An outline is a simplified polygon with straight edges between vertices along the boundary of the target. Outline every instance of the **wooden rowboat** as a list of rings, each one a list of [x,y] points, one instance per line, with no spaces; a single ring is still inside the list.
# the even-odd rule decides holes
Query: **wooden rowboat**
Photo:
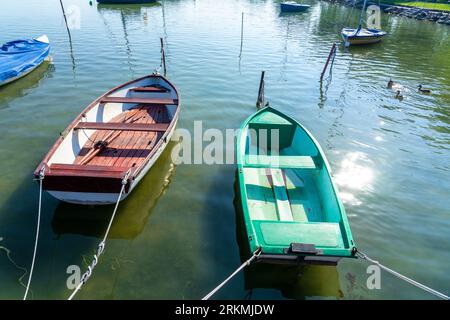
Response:
[[[34,174],[37,178],[44,167],[43,189],[62,201],[81,204],[109,204],[116,203],[122,186],[122,179],[126,179],[125,190],[121,197],[121,201],[127,197],[152,166],[167,146],[175,129],[180,109],[180,102],[177,90],[166,78],[158,74],[153,74],[123,84],[105,93],[94,101],[67,127],[36,169]]]
[[[237,143],[238,176],[243,218],[250,252],[254,252],[261,247],[260,261],[274,263],[301,263],[336,264],[341,257],[354,257],[355,247],[344,207],[339,197],[337,188],[332,179],[330,167],[320,146],[311,134],[297,121],[270,107],[266,107],[248,118],[241,127]]]

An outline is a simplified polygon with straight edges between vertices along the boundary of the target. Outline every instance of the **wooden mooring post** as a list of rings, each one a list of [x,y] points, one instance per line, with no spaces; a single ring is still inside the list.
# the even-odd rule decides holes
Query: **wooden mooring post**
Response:
[[[257,110],[259,110],[264,104],[264,99],[265,101],[264,94],[264,81],[265,71],[262,71],[261,76],[257,100],[256,105]]]
[[[241,36],[240,49],[239,58],[240,58],[242,54],[243,42],[243,36],[244,20],[244,12],[242,12],[241,25]]]
[[[325,73],[331,60],[331,59],[336,52],[337,49],[336,44],[337,43],[333,43],[332,47],[328,56],[327,60],[320,77],[320,81],[322,81]]]
[[[164,75],[165,77],[167,73],[166,64],[166,59],[164,46],[164,42],[162,37],[160,38],[161,48],[161,65],[163,68]]]

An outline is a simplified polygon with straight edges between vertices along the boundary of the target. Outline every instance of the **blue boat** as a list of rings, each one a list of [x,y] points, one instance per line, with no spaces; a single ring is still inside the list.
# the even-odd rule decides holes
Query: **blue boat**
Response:
[[[48,37],[45,35],[35,39],[17,40],[6,43],[0,48],[0,86],[7,84],[24,76],[31,72],[44,62],[49,56],[50,46]]]
[[[156,0],[97,0],[98,3],[103,4],[140,4],[151,3],[156,2]]]
[[[341,34],[346,46],[353,45],[358,45],[376,43],[382,40],[382,39],[387,33],[383,31],[379,30],[362,28],[361,26],[356,29],[352,28],[343,28]]]
[[[284,2],[280,3],[280,8],[282,12],[301,12],[305,11],[310,8],[310,5],[302,4],[292,1],[286,1],[288,2]]]

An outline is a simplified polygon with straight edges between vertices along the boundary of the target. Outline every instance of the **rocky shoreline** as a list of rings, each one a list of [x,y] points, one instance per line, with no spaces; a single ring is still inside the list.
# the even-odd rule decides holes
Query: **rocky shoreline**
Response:
[[[450,25],[450,12],[432,10],[430,9],[425,9],[413,7],[407,7],[391,6],[384,9],[384,12],[391,14],[396,14],[403,17],[413,18],[417,20],[426,20],[436,22],[442,24]]]
[[[401,6],[385,4],[381,3],[380,8],[386,13],[391,14],[395,14],[400,16],[414,19],[419,20],[426,20],[450,26],[450,11],[446,11],[431,9],[427,9],[415,7]],[[356,7],[362,8],[363,1],[360,0],[327,0],[328,2],[341,3],[348,6],[353,6],[355,1],[357,1]],[[373,4],[377,5],[379,4],[375,2],[368,2],[367,6]]]

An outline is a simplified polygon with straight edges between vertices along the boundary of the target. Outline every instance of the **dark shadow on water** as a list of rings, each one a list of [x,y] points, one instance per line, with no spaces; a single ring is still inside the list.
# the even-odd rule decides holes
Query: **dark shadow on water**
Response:
[[[43,196],[39,242],[34,273],[31,288],[30,299],[66,299],[70,293],[66,286],[67,275],[66,268],[72,264],[77,264],[85,268],[85,262],[90,263],[91,257],[98,243],[98,238],[103,236],[112,213],[113,206],[86,206],[65,204],[57,200],[44,191]],[[24,292],[23,284],[28,278],[23,276],[30,267],[36,229],[38,190],[36,182],[32,181],[30,171],[30,178],[24,179],[4,202],[0,209],[0,269],[0,281],[3,289],[0,293],[0,299],[21,299]],[[171,142],[165,151],[129,197],[121,203],[110,233],[110,238],[127,240],[136,238],[143,230],[158,200],[165,193],[174,173],[175,167],[170,160],[170,153],[175,144]]]
[[[264,290],[260,293],[255,291],[255,289],[273,289],[279,291],[282,297],[289,299],[295,299],[302,300],[306,298],[316,297],[338,299],[343,297],[336,266],[320,266],[316,265],[302,266],[289,266],[258,263],[255,263],[244,269],[244,288],[247,292],[246,299],[252,299],[255,295],[255,299],[268,298],[260,296],[267,294]],[[235,174],[234,190],[235,194],[234,199],[234,204],[236,215],[236,235],[240,253],[241,262],[246,261],[251,255],[248,243],[243,216],[237,171],[236,169]]]
[[[42,81],[48,78],[52,77],[55,70],[55,65],[50,62],[46,61],[43,63],[30,73],[22,78],[0,87],[0,105],[6,104],[14,99],[28,95],[32,90],[38,87]]]
[[[117,239],[134,239],[142,232],[158,200],[164,193],[168,187],[175,170],[175,166],[171,160],[171,151],[175,143],[171,141],[167,148],[144,178],[140,182],[139,184],[125,200],[120,203],[118,211],[110,231],[108,238]],[[99,206],[90,206],[78,205],[60,202],[55,211],[51,223],[53,232],[57,235],[68,234],[76,234],[98,238],[103,238],[103,236],[115,205]]]

